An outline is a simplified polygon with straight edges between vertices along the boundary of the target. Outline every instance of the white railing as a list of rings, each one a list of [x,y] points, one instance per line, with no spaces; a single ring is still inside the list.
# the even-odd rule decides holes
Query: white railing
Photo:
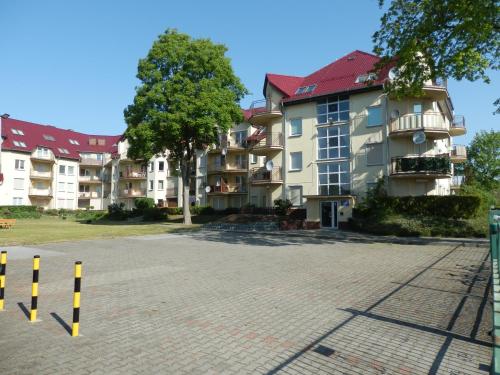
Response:
[[[46,188],[42,189],[33,187],[30,187],[29,191],[29,195],[36,196],[52,196],[52,189],[50,188]]]
[[[79,180],[83,182],[98,182],[102,181],[101,177],[99,176],[94,175],[92,176],[79,176]]]
[[[414,113],[403,115],[392,121],[391,126],[391,131],[394,132],[398,131],[415,130],[421,129],[442,130],[449,131],[449,126],[444,117],[441,113],[435,112],[428,112],[424,113]]]
[[[33,168],[30,172],[30,176],[33,177],[45,178],[50,179],[52,178],[52,171],[41,171],[33,170]]]

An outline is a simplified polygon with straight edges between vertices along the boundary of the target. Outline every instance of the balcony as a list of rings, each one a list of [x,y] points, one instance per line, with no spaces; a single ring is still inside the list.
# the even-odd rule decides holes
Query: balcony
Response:
[[[450,128],[449,132],[451,136],[460,136],[466,134],[465,120],[464,116],[460,115],[456,115],[458,116],[454,116],[452,124]]]
[[[94,175],[92,176],[81,176],[80,174],[79,178],[79,182],[88,183],[97,183],[99,184],[103,182],[102,178],[99,176]]]
[[[223,173],[245,173],[247,172],[247,168],[246,163],[231,163],[227,163],[223,165],[211,164],[208,165],[207,170],[208,174]]]
[[[92,158],[86,157],[82,157],[79,162],[80,166],[91,166],[102,167],[102,166],[107,163],[102,159]]]
[[[46,163],[52,164],[55,162],[53,154],[50,152],[49,152],[46,154],[36,151],[31,154],[31,160],[35,162]]]
[[[426,97],[431,98],[435,100],[446,100],[448,97],[447,85],[447,81],[443,79],[436,79],[428,84],[424,85],[423,90]]]
[[[53,190],[49,187],[45,188],[40,188],[30,187],[29,192],[29,196],[35,197],[50,198],[53,196],[52,191]]]
[[[246,185],[244,184],[230,184],[223,182],[218,185],[210,185],[211,191],[207,194],[211,195],[230,194],[246,194],[247,192]]]
[[[224,149],[228,152],[232,151],[235,152],[245,152],[247,148],[247,143],[246,139],[242,140],[239,142],[237,142],[233,139],[226,136],[223,136],[219,145],[217,145],[209,150],[210,153],[219,153]]]
[[[121,180],[145,180],[148,174],[144,171],[120,171],[119,178]]]
[[[119,197],[124,198],[144,197],[146,196],[146,190],[144,189],[124,189],[119,191]]]
[[[52,171],[39,171],[32,169],[31,168],[30,174],[30,178],[34,180],[52,180]]]
[[[451,189],[454,190],[459,190],[464,183],[465,181],[465,176],[453,176],[451,182]]]
[[[398,157],[392,158],[391,167],[391,177],[403,177],[432,178],[430,179],[439,178],[446,178],[451,176],[451,162],[448,155],[440,155],[436,156],[426,156],[424,157],[418,156]]]
[[[98,191],[95,191],[91,192],[79,192],[78,194],[78,198],[81,199],[90,199],[101,198],[101,193],[97,192]]]
[[[252,168],[251,173],[250,179],[252,184],[255,185],[281,184],[283,183],[282,178],[281,167],[275,167],[269,172],[266,168]]]
[[[174,198],[178,197],[178,187],[176,186],[174,187],[170,187],[166,189],[166,197],[169,198]]]
[[[282,133],[276,133],[270,132],[268,133],[264,133],[254,134],[248,137],[247,139],[251,152],[256,155],[264,155],[270,152],[275,151],[279,151],[283,150],[283,138]]]
[[[282,117],[282,113],[279,104],[274,104],[271,100],[267,99],[263,99],[252,102],[250,108],[250,113],[249,122],[254,125],[266,125],[272,120],[277,119]]]
[[[454,145],[450,153],[450,158],[453,163],[462,163],[466,161],[467,159],[467,151],[466,146],[460,145]]]
[[[437,139],[442,138],[447,138],[449,135],[449,127],[443,115],[438,112],[428,112],[424,113],[412,113],[400,116],[391,122],[390,131],[390,136],[412,136],[415,131],[419,130],[423,130],[428,137]]]

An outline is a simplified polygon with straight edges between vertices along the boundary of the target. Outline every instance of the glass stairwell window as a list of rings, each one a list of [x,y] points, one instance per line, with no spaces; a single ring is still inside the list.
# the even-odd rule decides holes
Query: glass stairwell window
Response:
[[[317,101],[317,124],[324,124],[338,122],[349,121],[349,96],[332,96],[322,100]]]
[[[327,196],[344,195],[350,195],[350,177],[349,162],[345,161],[346,162],[338,162],[318,163],[318,179],[319,183],[318,190],[319,195]]]
[[[349,125],[335,125],[337,126],[322,127],[317,129],[318,131],[318,159],[321,160],[343,158],[348,158],[350,152],[349,129]]]

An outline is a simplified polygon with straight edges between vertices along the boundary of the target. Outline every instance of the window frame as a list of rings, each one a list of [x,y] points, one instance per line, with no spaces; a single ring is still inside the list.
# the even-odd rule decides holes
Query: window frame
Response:
[[[164,190],[164,180],[158,180],[157,186],[157,190],[162,191]],[[161,187],[160,185],[161,183]]]
[[[58,172],[59,175],[66,175],[66,165],[59,165]],[[62,173],[61,171],[62,169]]]
[[[383,114],[382,107],[381,105],[375,105],[371,106],[368,106],[367,109],[367,127],[374,127],[383,126],[384,124]],[[370,124],[370,110],[375,110],[375,109],[379,110],[379,117],[380,123],[374,124]]]
[[[301,185],[290,185],[288,186],[288,190],[287,199],[289,199],[291,203],[292,202],[293,207],[301,207],[304,205],[303,192],[303,186]],[[291,193],[291,190],[298,190],[299,192],[299,203],[298,205],[294,204],[290,193]]]
[[[349,159],[351,151],[350,146],[350,127],[346,124],[339,124],[337,125],[333,125],[318,127],[316,136],[317,140],[317,159],[322,161],[326,160]],[[330,143],[334,143],[333,139],[337,139],[337,145],[331,146],[330,147]],[[342,149],[347,149],[347,155],[342,155]],[[321,157],[322,151],[326,151],[326,157]],[[337,156],[331,156],[336,149],[337,151]],[[330,134],[330,132],[334,133],[333,129],[338,129],[336,134]],[[321,146],[322,140],[325,140],[325,146]],[[324,136],[319,133],[326,131],[326,135]],[[344,146],[342,139],[344,139],[346,144]],[[346,128],[348,132],[343,132]]]
[[[347,95],[335,95],[337,96],[332,96],[316,101],[316,125],[321,125],[350,122],[350,97]],[[341,118],[341,113],[347,113],[347,118]],[[331,111],[331,106],[335,106],[336,104],[337,110],[335,111]],[[347,102],[347,109],[341,109],[341,106],[345,105]],[[323,118],[324,116],[324,121],[320,121],[320,117]]]
[[[384,143],[382,142],[373,142],[365,144],[365,149],[366,165],[369,166],[383,166],[384,164]],[[368,147],[372,146],[375,145],[381,145],[379,146],[383,149],[381,150],[382,160],[379,162],[381,163],[371,163],[369,162],[368,153]]]
[[[15,170],[22,171],[26,170],[25,169],[25,160],[21,159],[15,159]],[[21,166],[23,167],[20,167]]]
[[[290,129],[289,137],[298,137],[302,136],[303,132],[303,128],[302,124],[303,120],[302,117],[298,117],[294,118],[291,118],[290,120],[290,124],[289,131]],[[300,132],[298,133],[293,133],[293,122],[295,121],[300,121]]]
[[[350,161],[346,160],[347,161],[330,161],[323,163],[318,163],[317,180],[318,191],[318,195],[325,196],[336,196],[351,195],[351,185],[352,181]],[[331,176],[338,175],[337,182],[331,182]],[[347,175],[348,182],[342,182],[342,175]],[[326,186],[327,194],[322,193],[322,186]],[[326,183],[322,183],[322,177],[320,177],[324,175],[326,176]],[[337,188],[336,192],[332,190],[336,194],[331,194],[329,190],[334,189]],[[345,164],[347,166],[346,170],[342,170],[342,164]],[[342,189],[343,186],[347,186],[348,189],[344,191]],[[321,171],[321,169],[324,165],[325,171]]]
[[[301,171],[303,168],[303,160],[302,151],[298,151],[296,152],[290,152],[289,155],[289,172],[294,172]],[[300,156],[300,168],[294,168],[293,165],[293,159],[292,155],[297,156],[301,155]]]

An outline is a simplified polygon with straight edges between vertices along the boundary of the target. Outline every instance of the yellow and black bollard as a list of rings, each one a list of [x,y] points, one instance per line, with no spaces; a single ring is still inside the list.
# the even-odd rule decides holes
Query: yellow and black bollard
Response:
[[[75,281],[74,286],[73,309],[73,319],[71,336],[75,337],[79,335],[79,326],[80,304],[81,278],[82,274],[82,264],[80,260],[75,263]]]
[[[36,322],[37,318],[37,309],[38,293],[39,271],[40,261],[40,257],[39,255],[35,255],[33,259],[33,270],[32,293],[31,304],[30,321],[32,322]]]
[[[1,251],[0,256],[0,311],[4,309],[4,301],[5,291],[4,293],[5,287],[6,276],[7,256],[7,252],[5,251]]]

